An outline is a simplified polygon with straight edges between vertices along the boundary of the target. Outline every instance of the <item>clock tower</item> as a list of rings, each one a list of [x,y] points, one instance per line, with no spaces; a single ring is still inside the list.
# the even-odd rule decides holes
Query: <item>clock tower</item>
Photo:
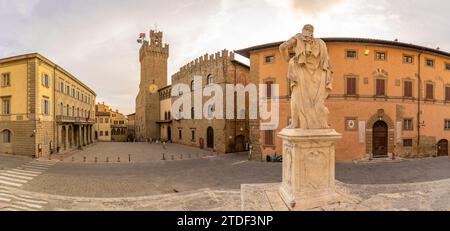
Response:
[[[160,129],[157,123],[160,118],[160,109],[158,88],[159,90],[167,85],[167,70],[168,66],[167,63],[169,55],[169,45],[163,43],[163,33],[158,31],[150,30],[150,41],[144,41],[139,52],[139,56],[141,67],[140,83],[138,96],[136,98],[136,138],[139,140],[144,141],[148,139],[160,139]]]

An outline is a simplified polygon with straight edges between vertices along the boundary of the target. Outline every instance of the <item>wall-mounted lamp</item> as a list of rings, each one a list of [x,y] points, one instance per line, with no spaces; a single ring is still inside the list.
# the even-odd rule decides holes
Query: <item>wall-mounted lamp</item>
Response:
[[[367,57],[370,53],[370,50],[368,49],[366,49],[364,53]]]

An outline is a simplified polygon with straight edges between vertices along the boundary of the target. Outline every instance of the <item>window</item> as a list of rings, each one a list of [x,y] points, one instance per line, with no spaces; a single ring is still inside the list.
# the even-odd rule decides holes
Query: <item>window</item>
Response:
[[[386,96],[385,79],[376,79],[376,96]]]
[[[434,67],[435,61],[431,59],[426,59],[426,66],[430,67]]]
[[[62,102],[60,105],[60,115],[64,115],[64,106]]]
[[[356,59],[357,57],[357,51],[353,50],[347,50],[346,53],[346,57],[352,59]]]
[[[266,56],[265,59],[265,63],[274,63],[275,62],[275,58],[272,54],[272,56]]]
[[[446,70],[450,70],[450,63],[445,63],[445,68]]]
[[[4,73],[6,74],[2,74],[1,85],[2,87],[6,87],[10,86],[10,74],[8,73]]]
[[[76,107],[72,106],[72,115],[74,118],[75,114],[75,108]]]
[[[102,118],[99,119],[100,122],[98,123],[104,123],[104,119]]]
[[[412,131],[413,129],[413,120],[411,119],[404,119],[403,124],[403,130],[408,131]]]
[[[207,80],[207,84],[208,86],[212,85],[214,81],[214,77],[210,74],[209,76],[208,74]]]
[[[431,83],[427,83],[426,86],[426,99],[429,100],[433,100],[434,98],[434,85]]]
[[[50,101],[48,99],[44,98],[42,101],[42,113],[45,115],[49,115],[50,113]]]
[[[412,81],[404,81],[404,97],[411,98],[413,97],[412,90],[413,92],[412,87]]]
[[[194,141],[195,141],[195,130],[192,130],[191,133],[191,140]]]
[[[75,97],[75,90],[76,89],[72,88],[72,97],[76,98]]]
[[[5,115],[9,115],[11,113],[10,106],[10,98],[3,98],[2,101],[2,114]]]
[[[412,64],[413,62],[413,56],[409,55],[403,55],[403,62],[407,64]]]
[[[445,129],[446,130],[450,130],[450,120],[445,120],[444,130]]]
[[[386,52],[375,52],[375,59],[378,60],[384,61],[387,60],[387,56]]]
[[[48,88],[49,86],[50,88],[50,79],[48,75],[47,74],[43,74],[42,77],[42,85]]]
[[[103,131],[100,131],[100,136],[103,136]]]
[[[274,144],[273,133],[275,132],[272,130],[266,130],[265,133],[265,145],[268,146],[273,146]]]
[[[169,110],[168,115],[168,120],[171,120],[171,112]]]
[[[179,132],[178,136],[179,134],[179,140],[183,139],[182,138],[182,130],[180,128]]]
[[[272,97],[272,89],[273,81],[266,81],[266,85],[267,95],[268,98]]]
[[[357,95],[356,82],[357,82],[355,77],[347,77],[346,80],[346,90],[347,90],[346,94],[349,95],[353,96]]]
[[[64,84],[61,80],[60,85],[60,89],[59,89],[61,93],[64,93]]]
[[[70,93],[70,86],[66,86],[66,94],[69,95]]]
[[[445,89],[445,99],[446,101],[450,101],[450,86],[446,86]]]
[[[5,130],[1,133],[3,133],[3,143],[11,143],[12,141],[12,135],[11,131],[7,130]]]
[[[195,87],[195,81],[191,81],[191,91],[195,91],[196,90]]]
[[[191,119],[195,119],[195,109],[193,106],[191,109]]]
[[[105,136],[109,136],[109,132],[107,131],[105,131]]]
[[[105,123],[109,123],[109,118],[105,118]]]
[[[403,147],[412,147],[413,145],[413,140],[411,139],[404,139],[403,142]]]

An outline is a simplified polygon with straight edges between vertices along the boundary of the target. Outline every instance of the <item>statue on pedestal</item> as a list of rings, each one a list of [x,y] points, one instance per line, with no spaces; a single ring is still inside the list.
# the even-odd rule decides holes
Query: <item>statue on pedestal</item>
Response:
[[[323,40],[314,38],[314,27],[311,25],[305,25],[302,32],[296,35],[281,45],[280,50],[284,58],[289,62],[288,77],[291,83],[292,94],[291,99],[291,108],[292,124],[287,128],[294,129],[329,129],[328,116],[329,112],[324,103],[327,98],[329,93],[332,89],[332,70],[326,45]],[[289,52],[291,48],[296,54],[291,58]]]

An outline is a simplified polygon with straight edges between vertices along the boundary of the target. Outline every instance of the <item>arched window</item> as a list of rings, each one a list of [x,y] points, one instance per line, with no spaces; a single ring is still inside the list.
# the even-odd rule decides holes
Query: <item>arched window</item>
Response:
[[[67,114],[65,115],[70,116],[70,107],[67,103],[67,107],[66,110]]]
[[[10,130],[5,130],[2,132],[3,136],[3,143],[11,143],[12,141],[12,134]]]
[[[191,91],[195,91],[195,82],[193,81],[191,81]]]
[[[194,119],[195,117],[195,109],[193,106],[191,109],[191,119]]]
[[[76,107],[72,106],[72,115],[74,118],[75,114],[75,108]]]
[[[60,105],[60,114],[61,116],[64,115],[64,106],[62,102]]]
[[[211,73],[209,76],[208,74],[207,81],[207,85],[209,86],[213,84],[214,80],[213,76]]]
[[[171,120],[171,112],[169,110],[168,115],[168,120]]]
[[[78,107],[77,110],[77,117],[80,117],[80,111]]]

